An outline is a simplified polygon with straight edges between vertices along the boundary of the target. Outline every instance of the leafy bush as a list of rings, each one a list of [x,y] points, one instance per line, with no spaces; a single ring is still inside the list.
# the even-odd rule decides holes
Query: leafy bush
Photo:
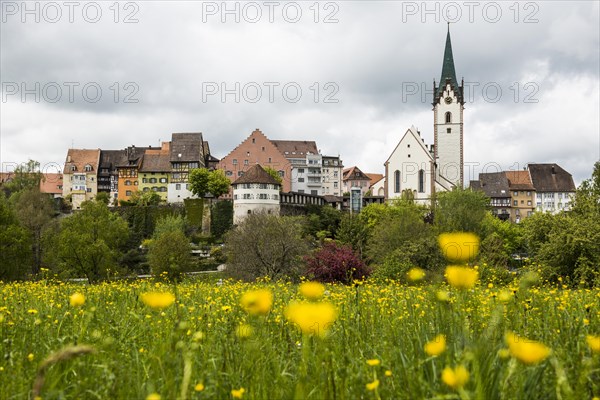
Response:
[[[363,261],[353,250],[351,246],[347,245],[339,244],[335,242],[329,242],[325,244],[313,254],[305,258],[307,273],[311,278],[321,282],[339,282],[347,284],[356,279],[366,278],[370,273],[370,271]]]
[[[179,280],[184,272],[189,271],[191,266],[191,258],[189,241],[182,231],[166,231],[153,241],[148,253],[148,263],[150,266],[152,274],[156,276],[166,273],[168,280]]]
[[[272,279],[297,279],[300,275],[302,264],[302,257],[308,253],[309,246],[303,232],[302,220],[298,217],[282,217],[264,214],[251,214],[246,217],[243,222],[234,229],[229,231],[225,237],[225,251],[227,255],[227,275],[234,278],[250,281],[260,277],[268,277]]]

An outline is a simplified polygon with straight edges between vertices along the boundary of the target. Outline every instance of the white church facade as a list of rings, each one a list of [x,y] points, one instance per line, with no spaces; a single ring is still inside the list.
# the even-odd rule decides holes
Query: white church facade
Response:
[[[384,193],[387,200],[409,196],[419,203],[424,204],[429,203],[435,191],[448,191],[457,186],[463,186],[464,172],[463,145],[464,133],[464,82],[458,83],[455,70],[449,29],[448,31],[444,53],[441,77],[437,88],[434,80],[433,100],[434,124],[434,145],[427,145],[421,137],[419,131],[413,127],[407,130],[384,164],[385,172]]]

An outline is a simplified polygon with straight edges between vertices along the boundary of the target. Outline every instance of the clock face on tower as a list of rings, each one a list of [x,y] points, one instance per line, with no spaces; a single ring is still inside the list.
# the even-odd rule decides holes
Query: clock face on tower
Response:
[[[445,103],[447,104],[451,104],[453,99],[450,97],[446,97],[445,99]]]

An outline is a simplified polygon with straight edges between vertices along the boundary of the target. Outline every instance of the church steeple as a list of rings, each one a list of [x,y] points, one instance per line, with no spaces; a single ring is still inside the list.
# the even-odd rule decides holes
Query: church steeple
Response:
[[[434,158],[436,165],[436,178],[439,185],[446,190],[450,190],[455,186],[462,186],[464,176],[463,147],[463,131],[464,111],[463,82],[459,85],[456,76],[449,29],[448,29],[440,82],[436,89],[434,81],[433,109],[434,113]]]
[[[463,103],[462,86],[459,86],[457,81],[453,57],[449,27],[449,22],[444,53],[441,77],[440,76],[439,86],[436,91],[434,88],[434,103],[438,101],[446,88],[447,83],[450,83],[453,90],[454,90],[459,102]]]

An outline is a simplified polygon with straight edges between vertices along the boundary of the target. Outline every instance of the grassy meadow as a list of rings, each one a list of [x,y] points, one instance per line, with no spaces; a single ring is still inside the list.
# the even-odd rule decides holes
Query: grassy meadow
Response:
[[[522,280],[503,288],[478,284],[468,288],[453,287],[446,284],[409,286],[390,281],[385,283],[357,282],[353,285],[303,285],[263,281],[250,284],[230,281],[187,281],[176,285],[147,280],[86,285],[46,281],[0,284],[0,399],[201,399],[206,398],[281,399],[591,399],[600,396],[600,289],[573,289],[529,286]]]

